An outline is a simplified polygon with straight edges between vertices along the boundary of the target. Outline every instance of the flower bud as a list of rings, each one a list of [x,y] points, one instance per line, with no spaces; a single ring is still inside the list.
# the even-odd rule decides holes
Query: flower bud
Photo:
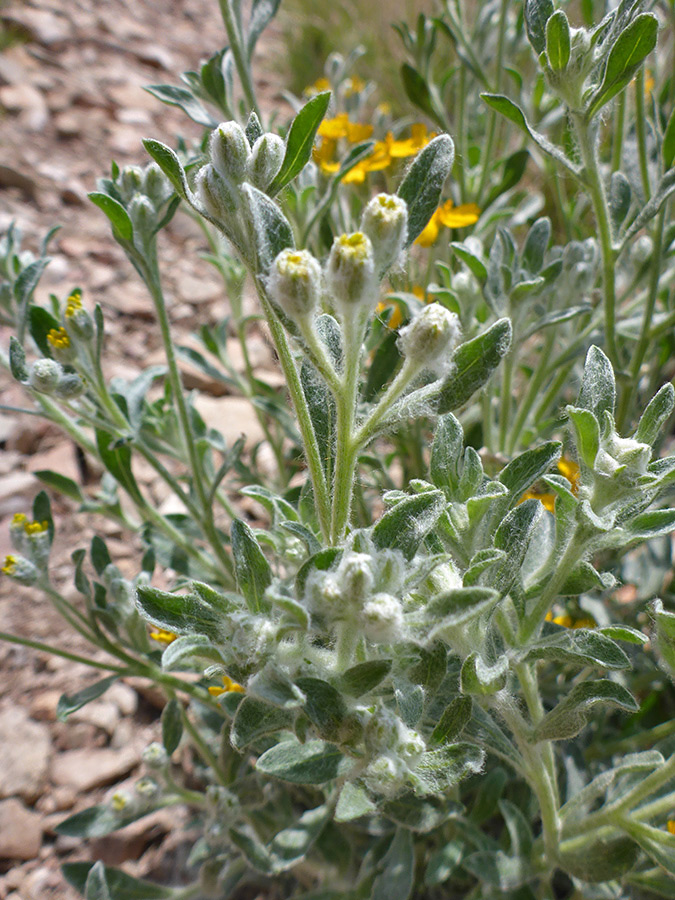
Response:
[[[362,614],[363,631],[367,638],[374,643],[389,643],[402,638],[403,630],[403,613],[400,602],[397,598],[392,595],[384,593],[374,594],[363,607]]]
[[[381,755],[368,765],[364,773],[364,781],[368,788],[373,792],[389,798],[396,796],[405,787],[407,778],[407,770],[402,762],[389,755]]]
[[[48,358],[36,360],[31,367],[29,377],[29,385],[35,390],[41,393],[52,394],[56,388],[62,376],[63,372],[62,366],[56,361]]]
[[[211,135],[209,147],[212,164],[221,177],[235,184],[241,183],[245,178],[248,159],[250,155],[250,150],[247,138],[242,128],[234,121],[220,124]]]
[[[143,183],[143,191],[150,200],[157,211],[169,198],[173,192],[173,188],[169,181],[157,164],[153,162],[147,166],[144,172]]]
[[[84,392],[86,387],[84,379],[78,374],[74,372],[69,372],[63,374],[56,387],[55,394],[59,399],[66,400],[78,399]]]
[[[64,314],[64,320],[68,336],[78,339],[84,342],[89,342],[94,338],[95,330],[93,321],[87,310],[83,308],[80,289],[76,289],[71,292],[66,302],[66,306]]]
[[[153,779],[147,776],[139,779],[134,786],[134,790],[136,794],[144,804],[150,804],[159,797],[160,787],[158,783]]]
[[[50,346],[53,356],[57,361],[63,364],[68,364],[74,361],[77,355],[75,348],[74,348],[66,331],[63,327],[50,329],[47,335],[47,341]]]
[[[350,552],[344,554],[336,574],[336,579],[341,588],[344,601],[360,606],[364,604],[373,589],[374,579],[371,564],[371,557],[367,554]]]
[[[130,165],[123,168],[120,175],[118,185],[121,194],[124,200],[128,203],[136,193],[142,189],[144,177],[143,170],[138,166]]]
[[[201,169],[198,173],[195,182],[195,189],[197,196],[209,215],[215,219],[229,219],[236,211],[240,203],[237,187],[221,177],[213,166],[209,164]]]
[[[22,556],[11,555],[7,555],[0,571],[11,578],[18,583],[27,586],[32,586],[38,581],[39,575],[39,569],[31,562]]]
[[[361,228],[368,236],[372,243],[375,260],[375,269],[381,275],[392,266],[396,264],[403,250],[407,232],[407,222],[408,218],[407,205],[402,199],[395,195],[381,193],[372,199],[364,209],[361,222]]]
[[[460,338],[461,332],[458,317],[437,303],[432,303],[421,310],[406,327],[400,330],[398,343],[400,350],[407,359],[415,362],[422,368],[441,372],[449,367],[452,353]]]
[[[133,225],[134,233],[134,237],[138,236],[142,241],[146,241],[151,238],[155,229],[157,222],[156,212],[152,203],[146,196],[140,194],[136,194],[129,205],[128,212],[130,218]]]
[[[157,742],[153,742],[146,747],[142,754],[142,760],[145,766],[151,770],[158,770],[163,768],[169,763],[169,757],[163,745]]]
[[[29,523],[27,516],[22,513],[16,513],[13,517],[9,529],[11,546],[21,554],[27,554],[29,545],[28,540],[28,534],[26,528]]]
[[[251,154],[247,162],[246,171],[246,180],[259,189],[263,191],[267,189],[281,168],[285,154],[286,146],[283,140],[277,135],[267,132],[257,139],[252,147]]]
[[[277,256],[272,265],[269,280],[269,291],[272,298],[292,320],[297,320],[311,315],[317,306],[321,295],[321,268],[317,260],[306,250],[297,251],[289,248],[284,250]]]
[[[343,234],[333,242],[327,265],[327,278],[329,290],[333,297],[340,312],[344,315],[351,315],[349,311],[358,305],[368,304],[374,306],[376,298],[377,286],[375,271],[375,260],[372,244],[368,236],[361,232]]]

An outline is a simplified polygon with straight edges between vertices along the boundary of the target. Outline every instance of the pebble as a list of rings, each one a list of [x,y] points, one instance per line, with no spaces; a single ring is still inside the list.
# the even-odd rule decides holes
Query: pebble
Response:
[[[0,858],[6,859],[27,860],[35,858],[39,853],[42,841],[42,827],[40,815],[27,809],[17,798],[0,801]]]
[[[101,749],[79,749],[63,752],[54,757],[51,767],[51,779],[57,785],[70,787],[77,792],[84,793],[98,787],[106,786],[117,781],[129,773],[140,761],[140,754],[136,748],[127,746],[118,750],[105,748]]]
[[[17,706],[0,710],[0,759],[2,763],[0,767],[0,799],[17,795],[30,802],[34,800],[40,795],[45,781],[51,747],[49,732],[45,725],[31,720],[24,709]]]

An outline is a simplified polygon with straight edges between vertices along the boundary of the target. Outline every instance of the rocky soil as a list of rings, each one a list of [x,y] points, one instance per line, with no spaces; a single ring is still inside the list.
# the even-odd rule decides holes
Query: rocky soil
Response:
[[[0,19],[23,36],[21,42],[0,53],[0,234],[14,220],[33,249],[52,224],[63,225],[51,246],[53,258],[36,296],[41,302],[52,292],[63,298],[76,285],[82,286],[86,304],[101,303],[106,317],[108,374],[129,378],[159,359],[159,341],[149,298],[109,233],[108,221],[85,197],[114,159],[121,165],[146,161],[140,138],[151,135],[171,144],[179,134],[196,139],[201,129],[175,108],[164,106],[141,88],[151,83],[176,83],[179,72],[192,68],[226,42],[215,0],[28,0],[0,3]],[[101,859],[137,875],[170,880],[184,857],[185,839],[176,810],[157,813],[105,839],[84,843],[54,834],[55,823],[110,794],[138,773],[141,750],[158,736],[158,707],[141,684],[119,683],[64,724],[56,720],[57,699],[99,678],[89,668],[14,645],[0,642],[0,900],[74,900],[76,894],[62,880],[60,864],[77,859]],[[31,472],[50,468],[79,480],[83,474],[73,447],[53,428],[31,415],[0,411],[0,558],[9,552],[8,523],[14,513],[28,511],[39,486]],[[167,287],[173,298],[171,314],[178,338],[184,342],[199,324],[219,321],[228,311],[215,275],[198,257],[203,241],[185,216],[176,216],[163,243]],[[56,583],[67,586],[72,580],[71,551],[86,544],[96,529],[105,536],[116,562],[131,574],[137,570],[138,544],[113,524],[89,521],[63,499],[54,499],[58,534],[52,566]],[[74,653],[86,650],[77,635],[69,633],[46,601],[4,580],[0,581],[0,630],[58,644]],[[186,385],[203,389],[205,410],[231,440],[246,432],[255,441],[259,435],[257,423],[240,397],[218,396],[221,388],[185,370]],[[259,375],[278,385],[272,355],[262,335],[253,341]],[[278,88],[267,48],[257,63],[263,100],[269,102]],[[22,408],[26,402],[19,387],[0,371],[0,405]],[[158,505],[172,502],[151,472],[139,472]],[[9,335],[0,329],[0,345],[7,346]]]

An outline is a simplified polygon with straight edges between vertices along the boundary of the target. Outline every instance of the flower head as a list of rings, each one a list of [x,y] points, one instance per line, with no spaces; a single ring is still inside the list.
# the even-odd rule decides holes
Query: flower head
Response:
[[[418,363],[421,368],[439,372],[447,370],[451,363],[452,352],[459,341],[461,334],[461,330],[458,317],[438,303],[431,303],[422,309],[399,334],[399,346],[404,356]]]
[[[376,287],[375,260],[372,243],[367,235],[362,232],[356,232],[351,234],[343,234],[334,240],[328,261],[326,273],[329,290],[342,312],[361,304],[372,302],[374,307]]]
[[[235,682],[228,676],[222,676],[222,687],[218,686],[209,686],[208,690],[211,695],[216,697],[229,692],[242,693],[246,693],[246,689],[241,685]]]
[[[312,314],[319,303],[321,292],[321,268],[318,262],[308,250],[284,249],[272,263],[269,279],[269,291],[271,296],[291,319],[297,320]]]
[[[425,247],[430,246],[437,240],[441,225],[450,228],[462,228],[476,223],[481,213],[480,208],[474,203],[463,204],[455,208],[452,200],[448,200],[436,210],[424,229],[416,239],[415,243]]]

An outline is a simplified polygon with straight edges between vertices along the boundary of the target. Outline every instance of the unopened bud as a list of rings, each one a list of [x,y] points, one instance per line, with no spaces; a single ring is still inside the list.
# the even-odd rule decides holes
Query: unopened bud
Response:
[[[155,770],[162,769],[168,764],[169,758],[167,753],[163,745],[157,742],[153,742],[145,748],[142,754],[142,760],[144,764],[148,769]]]
[[[375,260],[372,244],[368,236],[361,232],[344,234],[334,240],[331,250],[326,271],[329,290],[334,298],[340,312],[347,316],[353,307],[364,304],[375,305],[377,286],[375,270]]]
[[[8,555],[5,559],[4,564],[0,570],[3,574],[8,576],[20,584],[27,586],[32,586],[38,581],[39,575],[39,569],[31,562],[22,556]]]
[[[371,565],[371,558],[367,553],[345,553],[336,573],[336,579],[341,588],[344,601],[361,606],[365,602],[372,590],[374,582],[374,578]]]
[[[321,268],[317,260],[306,250],[298,251],[290,248],[282,251],[276,258],[271,268],[269,280],[269,291],[272,298],[292,320],[297,320],[312,314],[319,302],[321,294]]]
[[[211,160],[215,169],[223,178],[236,184],[240,183],[245,179],[247,162],[250,154],[249,144],[243,129],[234,121],[220,124],[211,135],[209,147]]]
[[[123,198],[127,203],[132,199],[134,195],[142,189],[144,174],[142,169],[139,166],[131,165],[123,168],[120,175],[118,185]]]
[[[363,629],[366,637],[374,643],[390,643],[402,637],[403,627],[403,613],[400,602],[397,598],[392,595],[384,593],[374,595],[364,606],[362,612]]]
[[[361,222],[361,230],[367,234],[371,241],[375,258],[375,268],[378,273],[382,274],[398,261],[402,253],[407,232],[407,222],[408,218],[407,205],[402,199],[395,195],[380,193],[367,204],[364,210]]]
[[[210,216],[216,219],[229,219],[240,205],[238,188],[220,176],[214,167],[209,164],[198,172],[195,183],[196,194]]]
[[[75,399],[79,397],[84,393],[86,386],[83,378],[78,374],[74,372],[69,372],[63,374],[58,383],[55,390],[55,394],[59,399],[68,400]]]
[[[173,192],[173,188],[167,178],[157,164],[153,162],[147,166],[144,172],[143,187],[143,191],[150,200],[157,211],[169,198]]]
[[[398,343],[400,350],[407,359],[416,362],[423,368],[438,371],[446,370],[450,364],[452,352],[460,339],[461,331],[458,317],[437,303],[432,303],[421,310],[406,327],[400,330]]]
[[[63,370],[61,366],[57,361],[46,358],[35,361],[31,367],[29,378],[29,384],[35,390],[41,393],[50,394],[54,392],[63,374]]]
[[[280,137],[271,133],[266,133],[257,139],[252,147],[251,154],[247,162],[246,171],[246,180],[260,190],[268,188],[280,169],[285,155],[286,145]]]
[[[141,194],[136,194],[129,205],[128,209],[128,213],[134,228],[134,233],[139,236],[142,240],[146,240],[151,237],[155,229],[157,222],[157,218],[155,208],[149,199],[145,196]]]

